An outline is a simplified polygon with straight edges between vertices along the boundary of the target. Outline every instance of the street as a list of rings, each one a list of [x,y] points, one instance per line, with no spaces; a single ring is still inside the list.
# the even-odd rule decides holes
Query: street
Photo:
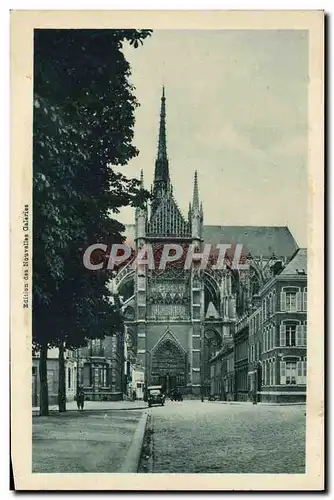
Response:
[[[305,473],[305,406],[272,406],[263,404],[253,405],[248,403],[236,404],[227,404],[195,401],[173,402],[167,401],[165,407],[151,407],[150,412],[150,423],[147,432],[151,440],[150,446],[146,446],[145,454],[152,454],[148,461],[142,460],[140,472],[169,473]]]

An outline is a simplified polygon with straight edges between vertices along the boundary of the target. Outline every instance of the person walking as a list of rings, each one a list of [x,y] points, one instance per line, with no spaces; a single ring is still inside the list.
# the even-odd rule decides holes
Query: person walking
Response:
[[[84,403],[85,395],[83,389],[80,387],[78,390],[76,400],[77,400],[77,404],[78,410],[83,410],[84,408]]]

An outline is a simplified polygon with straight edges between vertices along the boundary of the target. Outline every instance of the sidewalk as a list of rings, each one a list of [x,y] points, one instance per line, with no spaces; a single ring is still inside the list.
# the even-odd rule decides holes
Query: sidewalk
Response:
[[[146,409],[148,404],[143,401],[140,400],[136,401],[125,401],[107,402],[103,402],[85,401],[84,411],[93,411],[116,410],[139,410]],[[66,411],[78,411],[76,401],[71,401],[66,403]],[[50,413],[58,412],[58,405],[49,405],[49,409]],[[33,416],[39,416],[39,407],[33,407],[32,410]]]
[[[62,413],[52,413],[46,417],[34,418],[32,428],[32,471],[38,473],[112,473],[116,472],[137,473],[139,461],[147,420],[147,412],[142,410],[132,411],[114,411],[109,408],[107,412],[95,411],[69,411]]]
[[[263,406],[304,406],[307,404],[304,402],[284,402],[280,403],[270,402],[259,402],[254,406],[258,405]],[[219,404],[240,405],[253,405],[253,401],[205,401],[210,404],[214,403]]]

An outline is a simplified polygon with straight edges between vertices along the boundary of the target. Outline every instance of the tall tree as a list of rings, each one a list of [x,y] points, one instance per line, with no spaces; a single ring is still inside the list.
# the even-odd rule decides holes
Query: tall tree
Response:
[[[123,42],[128,42],[136,48],[151,34],[150,30],[36,30],[34,44],[34,90],[33,195],[34,229],[33,266],[33,344],[41,351],[40,376],[41,381],[40,406],[42,414],[48,414],[46,360],[48,346],[60,346],[60,382],[59,400],[60,410],[65,410],[65,399],[63,349],[83,346],[88,338],[101,337],[120,328],[120,319],[107,297],[106,284],[110,277],[106,271],[95,272],[85,269],[82,258],[86,248],[93,243],[102,242],[108,245],[122,242],[124,228],[114,217],[122,206],[142,204],[149,194],[140,188],[139,180],[129,179],[112,166],[126,165],[138,152],[132,143],[133,137],[134,113],[137,103],[130,80],[130,67],[122,51]]]

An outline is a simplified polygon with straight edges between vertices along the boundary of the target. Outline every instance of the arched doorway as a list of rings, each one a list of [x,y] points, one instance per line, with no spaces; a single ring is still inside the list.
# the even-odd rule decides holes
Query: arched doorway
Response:
[[[157,347],[151,352],[150,385],[162,385],[165,392],[170,393],[175,387],[180,388],[186,386],[187,362],[186,352],[175,342],[171,339],[167,338],[157,345]]]

